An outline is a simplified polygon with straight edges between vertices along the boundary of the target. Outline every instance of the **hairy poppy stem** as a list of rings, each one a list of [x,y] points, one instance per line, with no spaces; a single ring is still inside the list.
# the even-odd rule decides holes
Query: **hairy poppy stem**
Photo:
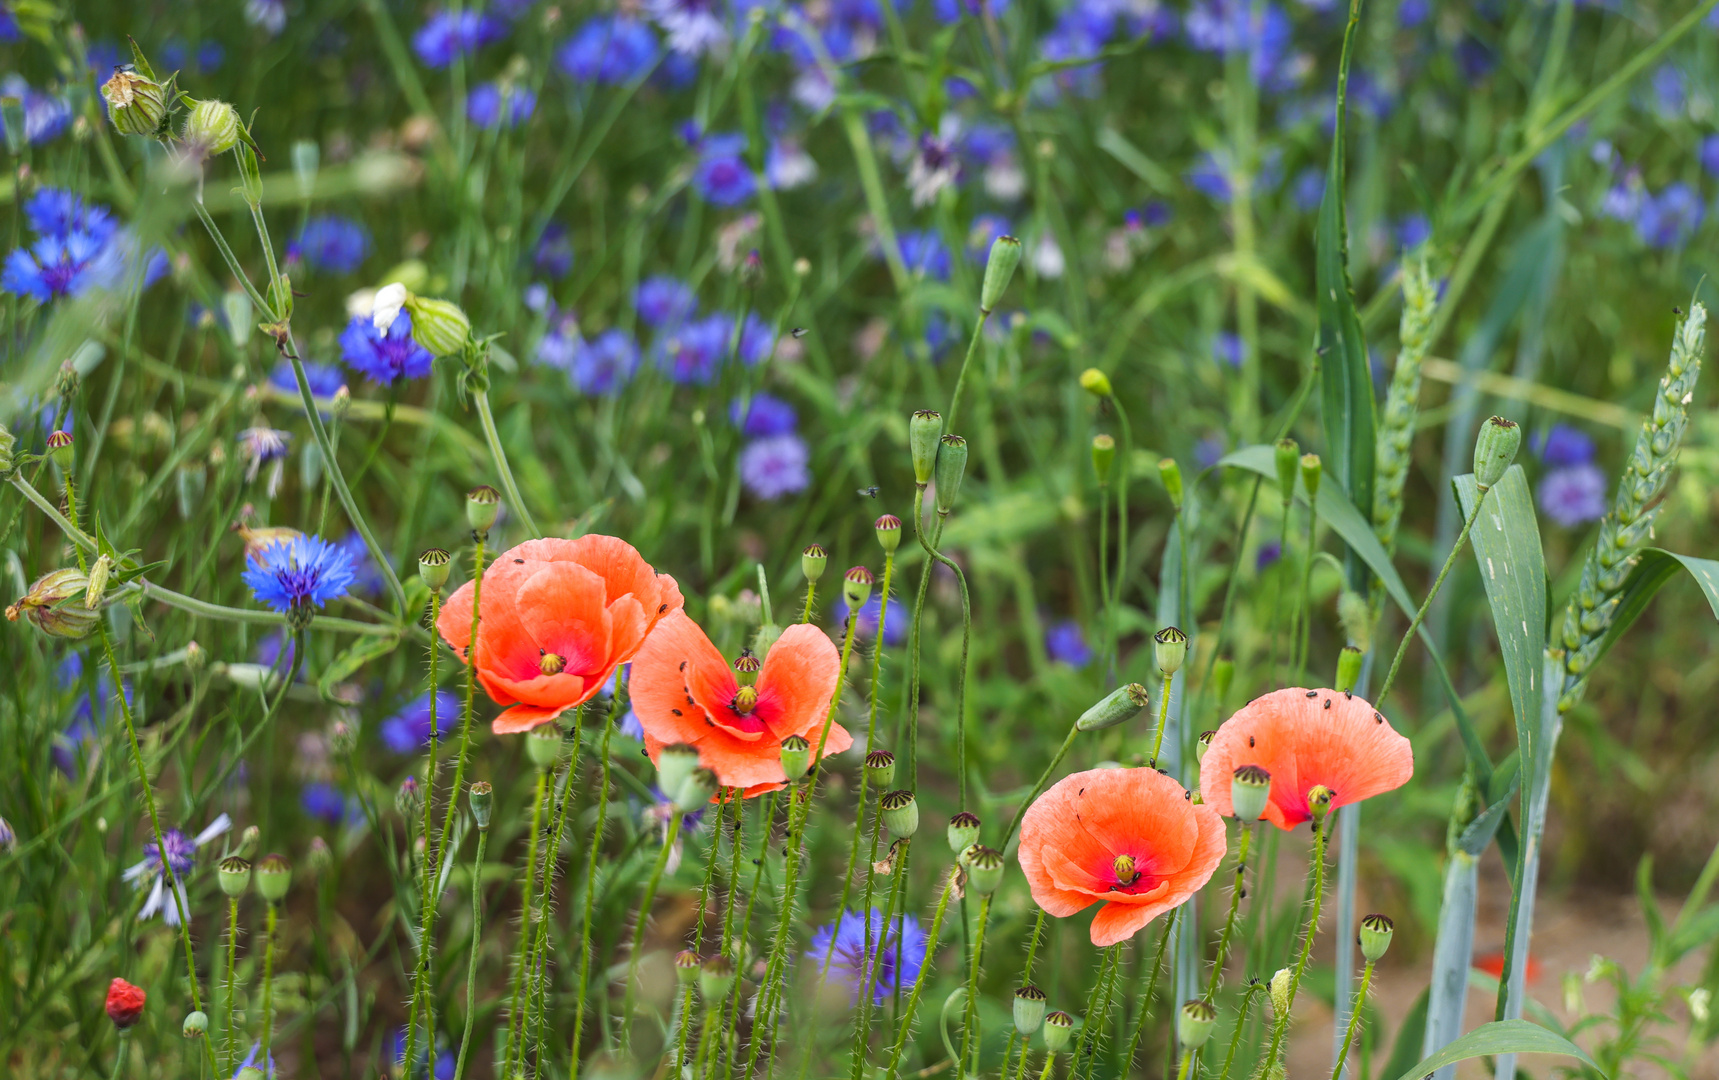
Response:
[[[473,574],[472,613],[465,659],[466,681],[462,713],[462,728],[451,793],[435,846],[438,878],[442,859],[447,858],[446,842],[451,829],[469,755],[471,729],[474,716],[481,602],[487,533],[476,534]],[[426,854],[430,848],[430,838],[426,836]]]
[[[1294,685],[1305,667],[1307,655],[1310,645],[1311,621],[1310,588],[1311,570],[1316,554],[1315,544],[1318,516],[1316,508],[1310,499],[1308,512],[1307,533],[1301,585],[1296,609],[1295,622],[1292,632],[1291,668],[1287,675],[1286,684]]]
[[[909,647],[909,702],[907,712],[906,762],[904,771],[906,776],[905,789],[917,790],[917,750],[920,704],[922,621],[932,563],[928,558],[922,565],[913,611]],[[927,546],[922,536],[925,484],[919,483],[915,489],[912,519],[915,536],[920,538],[921,546]]]
[[[424,1012],[424,1029],[434,1033],[431,1004],[425,988],[430,976],[431,948],[435,910],[433,900],[434,882],[439,876],[440,861],[437,857],[432,817],[436,783],[438,719],[437,714],[437,675],[439,643],[432,639],[429,648],[429,756],[425,771],[423,792],[422,833],[425,847],[421,862],[420,931],[414,976],[413,995],[408,1012],[406,1062],[414,1062],[417,1045],[417,1016],[420,1006]],[[439,588],[431,591],[429,624],[434,629],[440,610],[441,592]]]
[[[622,1008],[623,1015],[619,1046],[624,1055],[627,1051],[631,1026],[638,966],[646,924],[672,848],[679,835],[683,815],[677,806],[671,805],[669,822],[663,843],[642,897],[634,929],[629,957]]]
[[[532,1044],[541,1047],[546,1010],[544,996],[547,992],[548,941],[550,934],[548,914],[569,806],[574,800],[574,780],[579,763],[585,706],[581,704],[575,711],[573,746],[563,776],[562,786],[554,823],[544,855],[535,920],[536,932],[532,950],[526,993],[524,1023],[532,1028]]]
[[[927,936],[924,956],[907,1002],[899,1020],[897,1037],[886,1072],[886,1080],[894,1080],[898,1077],[901,1058],[912,1029],[914,1016],[928,974],[933,966],[932,960],[939,941],[942,925],[955,884],[957,872],[953,866],[946,875],[946,881],[935,910],[931,927]]]
[[[809,624],[812,619],[812,611],[815,593],[815,581],[808,580],[807,585],[806,597],[801,622],[803,624]]]
[[[456,1061],[455,1080],[463,1080],[464,1072],[472,1034],[476,1010],[476,979],[483,925],[482,888],[482,870],[487,848],[488,828],[480,828],[474,862],[472,868],[472,894],[473,928],[468,958],[466,1009],[465,1025]]]
[[[580,1051],[589,985],[589,976],[592,954],[593,917],[596,880],[596,866],[606,822],[611,763],[610,740],[620,708],[621,684],[617,679],[609,720],[605,728],[600,751],[601,777],[599,784],[597,819],[590,835],[587,856],[581,930],[581,951],[573,1030],[570,1042],[569,1080],[577,1080],[580,1062]]]
[[[1382,703],[1394,683],[1410,643],[1439,593],[1446,578],[1466,544],[1468,536],[1481,511],[1490,488],[1481,488],[1478,493],[1474,508],[1466,520],[1427,596],[1419,608],[1403,636],[1384,681],[1375,700],[1375,704]]]
[[[521,928],[518,937],[515,964],[509,995],[509,1015],[507,1062],[507,1075],[512,1075],[516,1064],[523,1066],[523,1056],[520,1045],[524,1032],[521,996],[531,955],[535,924],[532,912],[543,811],[549,773],[544,769],[538,769],[531,817],[527,856],[521,890]]]
[[[1177,1080],[1188,1080],[1191,1064],[1193,1060],[1193,1053],[1185,1048],[1181,1053],[1180,1058],[1180,1063],[1178,1067]]]
[[[971,949],[971,959],[968,976],[961,1053],[957,1066],[957,1074],[965,1075],[970,1049],[976,1057],[980,1039],[977,1002],[978,992],[978,978],[981,965],[986,930],[992,902],[992,894],[987,894],[982,901],[976,930]],[[977,1060],[972,1067],[975,1074],[978,1070]]]
[[[770,837],[773,829],[776,793],[772,792],[767,795],[761,822],[759,846],[752,883],[740,922],[739,932],[741,942],[749,937],[753,906],[760,891],[764,867],[768,854]],[[730,1023],[735,1025],[734,1035],[738,1036],[739,1000],[744,980],[736,978],[728,994],[727,1009],[727,1019],[723,1022],[724,1032]],[[731,1080],[735,1054],[731,1052],[724,1057],[724,1080]],[[714,1067],[710,1075],[714,1076]]]
[[[1241,823],[1234,886],[1226,920],[1220,938],[1205,996],[1206,1002],[1215,1004],[1215,995],[1220,984],[1241,899],[1245,893],[1245,873],[1250,844],[1254,829],[1251,824]]]
[[[1151,1009],[1165,958],[1169,951],[1169,943],[1174,926],[1180,915],[1181,908],[1177,908],[1170,914],[1160,938],[1149,979],[1140,1000],[1140,1011],[1135,1020],[1127,1051],[1121,1063],[1121,1069],[1124,1076],[1131,1067],[1137,1053]]]
[[[1021,979],[1022,986],[1031,985],[1032,971],[1043,929],[1045,914],[1043,908],[1038,908],[1033,929],[1029,937],[1029,948]],[[1018,1033],[1011,1024],[999,1080],[1006,1080],[1009,1070],[1008,1065],[1013,1054],[1014,1046]],[[1021,1052],[1022,1069],[1031,1036],[1022,1039]]]
[[[1360,987],[1357,992],[1344,1039],[1332,1073],[1332,1080],[1337,1080],[1342,1074],[1346,1060],[1361,1023],[1362,1010],[1368,993],[1375,964],[1371,959],[1365,963]]]
[[[1272,614],[1268,629],[1271,641],[1267,674],[1268,683],[1276,680],[1276,666],[1279,642],[1278,629],[1281,617],[1283,589],[1273,589]],[[1286,565],[1289,529],[1293,500],[1284,502],[1279,541],[1279,565]]]
[[[1228,1080],[1231,1070],[1246,1024],[1248,1013],[1254,998],[1261,990],[1260,984],[1254,983],[1247,987],[1243,994],[1229,1046],[1226,1052],[1224,1064],[1218,1080]]]
[[[236,1071],[236,1029],[235,1025],[236,1005],[236,986],[235,979],[237,942],[239,933],[239,897],[229,897],[228,912],[228,933],[225,980],[226,1011],[225,1070]]]
[[[1297,961],[1291,975],[1287,1004],[1280,1016],[1273,1017],[1273,1037],[1264,1063],[1267,1069],[1277,1062],[1289,1024],[1290,1016],[1301,979],[1308,961],[1313,940],[1317,932],[1323,896],[1325,876],[1326,829],[1324,824],[1316,822],[1311,865],[1309,869],[1312,880],[1310,912]]]
[[[273,1011],[273,975],[279,903],[270,900],[267,905],[264,963],[261,1048],[258,1060],[266,1065],[270,1058],[270,1049],[272,1041]]]
[[[1087,999],[1082,1027],[1071,1058],[1069,1073],[1070,1080],[1081,1074],[1083,1059],[1089,1068],[1097,1050],[1097,1044],[1108,1017],[1109,1004],[1120,960],[1121,944],[1117,943],[1106,947],[1094,982]]]

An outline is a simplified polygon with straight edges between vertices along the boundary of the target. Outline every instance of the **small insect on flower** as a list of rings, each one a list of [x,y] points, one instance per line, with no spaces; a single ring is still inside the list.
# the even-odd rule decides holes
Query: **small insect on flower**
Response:
[[[350,553],[340,545],[331,544],[319,537],[298,535],[267,546],[249,558],[242,578],[259,601],[290,617],[297,627],[307,626],[314,609],[322,607],[346,593],[355,576]]]
[[[231,818],[224,812],[194,837],[188,837],[180,828],[163,829],[160,846],[153,839],[143,844],[144,858],[124,871],[121,877],[139,891],[149,889],[149,895],[137,915],[143,920],[159,915],[168,926],[178,926],[181,904],[188,913],[191,906],[185,890],[185,879],[193,870],[196,851],[232,828]],[[164,867],[171,870],[179,900],[178,904],[167,891]]]

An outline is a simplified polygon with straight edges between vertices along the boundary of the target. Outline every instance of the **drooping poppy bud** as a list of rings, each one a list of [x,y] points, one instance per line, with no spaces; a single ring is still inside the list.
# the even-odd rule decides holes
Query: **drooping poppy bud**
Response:
[[[1276,971],[1268,982],[1268,993],[1274,1013],[1281,1018],[1288,1015],[1291,1006],[1290,985],[1294,975],[1288,967]]]
[[[891,514],[886,514],[877,518],[874,524],[877,540],[886,554],[892,554],[898,549],[901,537],[902,523],[899,518]]]
[[[445,585],[449,577],[451,566],[451,556],[446,550],[438,548],[430,548],[421,553],[419,560],[420,576],[433,592],[439,592]]]
[[[680,786],[674,799],[675,805],[681,812],[688,813],[702,808],[707,805],[719,786],[715,772],[709,768],[701,767],[691,771]]]
[[[1271,786],[1271,775],[1264,769],[1255,765],[1244,765],[1234,769],[1231,787],[1232,806],[1237,820],[1250,824],[1260,819],[1268,804]]]
[[[947,830],[947,840],[953,853],[960,855],[977,842],[980,834],[981,821],[973,812],[961,811],[951,817]]]
[[[115,977],[110,984],[105,1001],[106,1012],[116,1027],[123,1031],[131,1027],[140,1017],[145,1006],[146,994],[143,989],[121,978]]]
[[[897,839],[911,838],[917,831],[919,826],[919,811],[914,793],[906,790],[895,790],[885,794],[880,802],[881,815],[885,828]]]
[[[1112,385],[1107,375],[1100,369],[1093,367],[1085,370],[1079,377],[1079,384],[1083,389],[1097,397],[1106,398],[1112,395]]]
[[[805,776],[810,765],[811,747],[809,741],[798,735],[790,735],[781,741],[781,761],[786,780],[793,781]]]
[[[725,956],[718,954],[704,960],[698,977],[700,994],[707,1001],[715,1001],[725,997],[734,982],[736,971],[735,966],[731,960]]]
[[[1184,1003],[1178,1013],[1176,1025],[1178,1043],[1187,1051],[1196,1051],[1207,1042],[1215,1028],[1217,1013],[1213,1005],[1202,999],[1194,999]]]
[[[1021,261],[1022,253],[1022,242],[1013,236],[1001,235],[994,240],[989,251],[982,282],[980,306],[982,312],[989,314],[996,306]]]
[[[1366,916],[1361,921],[1359,933],[1359,943],[1364,959],[1370,962],[1376,962],[1385,955],[1391,942],[1394,931],[1394,925],[1391,919],[1381,914],[1374,913]]]
[[[1149,691],[1140,683],[1129,683],[1113,691],[1089,708],[1077,719],[1076,726],[1080,731],[1096,731],[1115,726],[1132,718],[1150,703]]]
[[[474,533],[485,537],[499,514],[500,494],[496,489],[487,485],[481,485],[470,490],[466,497],[466,514],[468,522]]]
[[[1162,629],[1154,635],[1154,653],[1156,662],[1161,672],[1167,676],[1173,675],[1181,668],[1186,656],[1188,639],[1185,633],[1176,627],[1170,626]]]
[[[931,482],[938,457],[939,441],[942,434],[942,418],[939,412],[929,410],[918,410],[912,414],[909,423],[909,445],[916,483],[922,487]]]
[[[954,507],[963,480],[968,457],[967,441],[961,436],[953,434],[943,435],[940,441],[935,469],[937,508],[940,514],[949,514]]]
[[[562,734],[558,726],[551,724],[545,724],[530,730],[526,740],[527,758],[539,772],[552,769],[559,761],[563,744]]]
[[[1474,454],[1474,475],[1477,487],[1482,493],[1499,482],[1513,461],[1520,447],[1522,436],[1521,426],[1500,416],[1492,416],[1482,424],[1476,442]]]
[[[1042,990],[1031,984],[1019,988],[1014,992],[1013,1005],[1013,1021],[1017,1032],[1023,1036],[1029,1036],[1039,1029],[1044,1021],[1048,998]]]
[[[1074,1020],[1068,1013],[1061,1011],[1054,1011],[1045,1016],[1042,1031],[1046,1052],[1054,1055],[1066,1047],[1071,1037]]]
[[[827,564],[827,556],[824,550],[820,545],[814,543],[807,546],[802,553],[801,566],[803,574],[809,582],[815,582],[820,578]]]

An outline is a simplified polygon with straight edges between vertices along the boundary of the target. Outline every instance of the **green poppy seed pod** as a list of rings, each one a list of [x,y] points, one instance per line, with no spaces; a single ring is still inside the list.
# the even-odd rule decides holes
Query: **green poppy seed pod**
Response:
[[[699,765],[699,755],[697,749],[690,744],[678,743],[665,746],[659,755],[657,762],[657,788],[667,796],[672,796]]]
[[[963,480],[968,457],[967,441],[959,435],[949,434],[941,437],[935,468],[937,510],[941,514],[949,514],[954,507]]]
[[[899,547],[903,522],[896,516],[891,514],[885,514],[877,518],[874,524],[877,539],[881,547],[886,554],[893,554]]]
[[[741,654],[734,661],[732,665],[735,671],[738,685],[742,687],[747,687],[755,684],[762,665],[756,652],[749,648],[743,648]]]
[[[708,806],[719,785],[715,772],[708,768],[700,767],[692,770],[680,785],[674,798],[675,806],[685,814]]]
[[[1307,795],[1308,811],[1315,825],[1321,824],[1329,813],[1334,795],[1333,790],[1324,785],[1316,785],[1308,790]]]
[[[91,566],[85,596],[85,608],[92,611],[100,607],[107,588],[113,564],[110,556],[104,553]]]
[[[424,799],[422,791],[414,776],[408,775],[397,788],[395,802],[397,810],[409,821],[416,820],[422,811]]]
[[[81,639],[94,632],[100,614],[83,606],[82,600],[88,593],[89,577],[74,566],[51,572],[36,580],[25,595],[4,610],[6,619],[15,622],[21,616],[49,636],[71,640]]]
[[[1288,1015],[1291,1004],[1291,992],[1290,987],[1293,976],[1288,967],[1278,970],[1270,979],[1268,985],[1268,993],[1274,1013],[1277,1017],[1282,1018]]]
[[[1083,713],[1076,722],[1076,727],[1082,731],[1097,731],[1118,725],[1130,719],[1150,703],[1149,691],[1140,683],[1129,683],[1111,692]]]
[[[1019,988],[1014,992],[1013,1005],[1013,1021],[1018,1034],[1030,1037],[1043,1023],[1047,1006],[1047,995],[1039,988],[1029,984]]]
[[[1179,513],[1183,505],[1184,488],[1182,475],[1178,464],[1174,459],[1166,457],[1159,461],[1158,466],[1162,483],[1174,509]]]
[[[1186,634],[1176,627],[1170,626],[1162,629],[1154,635],[1154,652],[1156,662],[1161,672],[1167,676],[1175,674],[1180,668],[1185,660],[1188,640]]]
[[[218,867],[218,882],[223,894],[230,898],[242,897],[250,885],[252,874],[251,863],[237,855],[231,855],[221,860]]]
[[[205,1035],[208,1027],[208,1015],[199,1009],[187,1015],[182,1025],[182,1036],[187,1039],[199,1038]]]
[[[1197,764],[1201,764],[1216,734],[1216,730],[1208,730],[1200,733],[1197,739],[1195,750]]]
[[[1114,437],[1108,434],[1099,434],[1094,436],[1091,446],[1091,457],[1094,470],[1100,485],[1108,484],[1116,453],[1116,446]]]
[[[1194,999],[1184,1003],[1178,1013],[1176,1027],[1178,1043],[1186,1050],[1192,1051],[1197,1050],[1207,1042],[1215,1028],[1217,1013],[1213,1005],[1202,999]]]
[[[1233,814],[1240,821],[1250,824],[1260,819],[1264,813],[1268,804],[1272,780],[1269,772],[1258,765],[1244,765],[1235,769],[1232,775],[1231,793]]]
[[[1295,439],[1286,437],[1276,442],[1274,450],[1274,458],[1282,503],[1287,506],[1293,499],[1300,456],[1299,446]]]
[[[556,724],[544,724],[530,731],[525,739],[528,759],[540,772],[552,769],[559,761],[563,745],[562,733]]]
[[[493,786],[487,781],[478,781],[471,784],[468,789],[468,801],[475,824],[480,831],[489,829],[493,807]]]
[[[1310,505],[1317,506],[1317,495],[1322,475],[1322,462],[1318,455],[1309,453],[1304,455],[1300,459],[1300,468],[1303,484],[1306,490]]]
[[[498,516],[501,496],[497,490],[487,485],[481,485],[470,490],[466,497],[466,518],[473,532],[481,536],[486,535]]]
[[[873,574],[863,566],[852,567],[844,576],[843,589],[843,597],[848,606],[850,614],[857,613],[869,599],[874,582]]]
[[[1391,919],[1381,914],[1367,914],[1361,921],[1358,939],[1364,960],[1375,962],[1381,959],[1387,952],[1394,932],[1394,925]]]
[[[1082,388],[1096,397],[1105,398],[1112,396],[1112,385],[1107,375],[1100,369],[1093,367],[1085,370],[1079,377],[1079,383]]]
[[[1498,416],[1492,416],[1482,424],[1475,445],[1473,470],[1477,488],[1483,492],[1500,481],[1514,459],[1521,445],[1522,429],[1517,423]]]
[[[1016,237],[1002,234],[994,240],[989,251],[982,283],[980,307],[982,312],[988,314],[994,309],[1012,278],[1021,260],[1022,254],[1022,244]]]
[[[919,811],[914,793],[906,790],[895,790],[885,794],[880,801],[881,816],[886,829],[897,839],[911,838],[917,831],[919,826]]]
[[[1000,851],[975,843],[961,854],[961,862],[967,873],[969,890],[978,895],[987,897],[1000,886],[1006,865],[1005,859]]]
[[[185,141],[194,145],[210,156],[218,155],[232,149],[239,141],[241,124],[238,112],[231,104],[220,101],[197,101],[188,114],[182,129],[182,136]]]
[[[292,864],[281,854],[270,854],[265,856],[256,864],[255,871],[257,890],[268,903],[278,903],[286,894],[290,886],[292,874]]]
[[[433,592],[439,592],[445,585],[448,579],[451,567],[451,556],[446,550],[438,548],[430,548],[421,553],[419,560],[420,576]]]
[[[721,1000],[726,996],[733,985],[736,974],[735,964],[725,956],[718,954],[704,960],[698,975],[699,991],[704,1000],[708,1002]]]
[[[807,546],[802,553],[801,565],[803,574],[809,582],[816,582],[822,575],[827,564],[827,554],[820,545],[814,543]]]
[[[1054,1011],[1045,1016],[1042,1029],[1042,1036],[1047,1053],[1055,1054],[1065,1049],[1071,1037],[1074,1021],[1072,1016],[1062,1011]]]
[[[409,293],[404,306],[412,316],[412,337],[436,358],[461,353],[471,338],[471,322],[459,305],[447,300],[422,298]]]
[[[698,954],[691,950],[682,950],[675,955],[674,964],[677,982],[683,986],[691,985],[697,982],[701,968],[701,960]]]
[[[1341,693],[1350,693],[1358,683],[1362,662],[1363,654],[1361,650],[1351,645],[1345,645],[1339,653],[1334,689]]]
[[[157,136],[167,113],[167,92],[164,86],[145,76],[128,64],[115,70],[113,74],[99,89],[107,104],[109,116],[116,130],[127,136]]]
[[[1219,657],[1214,662],[1212,672],[1213,687],[1220,709],[1226,700],[1235,676],[1235,664],[1232,658],[1226,657]]]
[[[70,432],[62,430],[56,430],[49,435],[46,444],[49,455],[62,472],[69,472],[75,461],[74,439]]]
[[[811,745],[806,739],[798,735],[791,735],[780,741],[780,760],[786,779],[792,781],[799,779],[806,775],[811,759]]]
[[[867,775],[868,784],[880,791],[886,789],[893,780],[895,773],[895,757],[887,750],[874,750],[867,754],[864,763]]]
[[[942,434],[942,418],[939,412],[929,410],[920,410],[913,413],[909,422],[909,444],[916,484],[923,487],[932,480],[939,453],[939,440]]]
[[[952,816],[947,828],[947,840],[953,853],[960,855],[977,842],[980,834],[981,820],[974,814],[967,811],[961,811]]]

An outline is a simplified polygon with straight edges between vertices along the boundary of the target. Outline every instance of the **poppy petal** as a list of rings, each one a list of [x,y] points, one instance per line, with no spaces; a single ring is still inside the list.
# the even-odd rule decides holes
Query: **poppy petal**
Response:
[[[577,675],[605,675],[611,620],[606,607],[604,579],[578,563],[555,562],[540,566],[517,590],[517,603],[523,628],[541,654],[552,654],[560,656],[566,673]]]
[[[518,704],[506,710],[492,722],[492,733],[500,735],[526,732],[558,718],[569,706],[547,707],[525,704]]]
[[[816,738],[826,720],[840,675],[840,659],[835,645],[821,629],[808,624],[797,624],[787,628],[768,651],[758,678],[759,701],[756,712],[765,718],[778,739],[800,734],[816,747]],[[832,746],[825,746],[826,753],[841,752]]]

